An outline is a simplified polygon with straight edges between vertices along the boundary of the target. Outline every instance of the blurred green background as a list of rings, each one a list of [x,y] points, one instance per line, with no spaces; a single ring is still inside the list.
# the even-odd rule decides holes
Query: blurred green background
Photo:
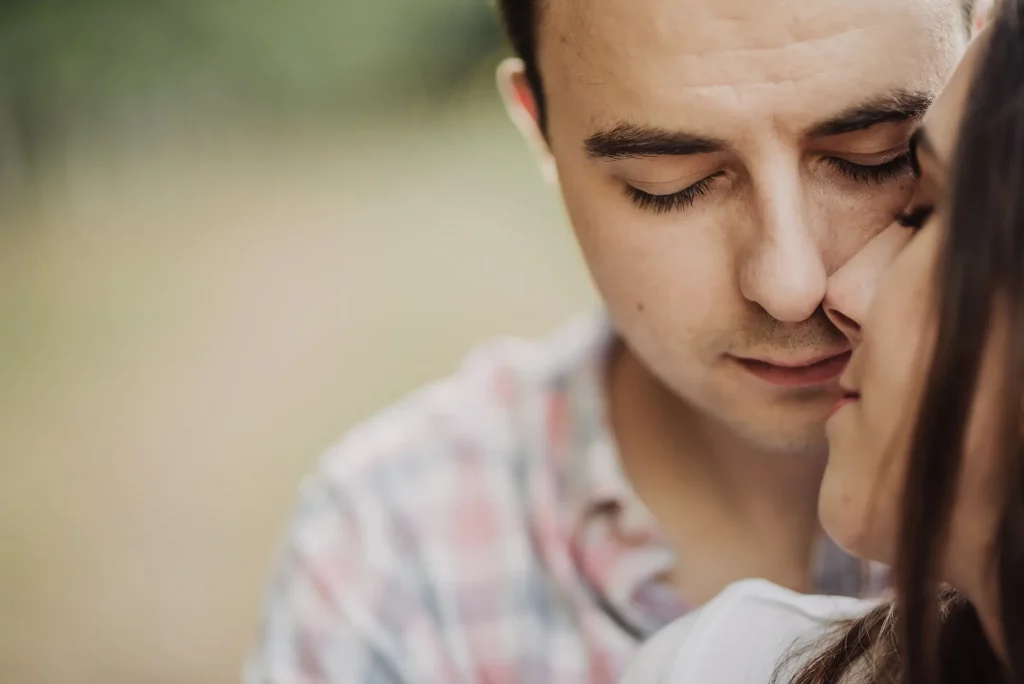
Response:
[[[0,682],[43,684],[215,683],[237,681],[243,657],[254,635],[264,586],[302,474],[352,424],[423,382],[451,371],[470,346],[494,334],[540,335],[595,302],[553,189],[545,186],[497,100],[491,74],[506,51],[486,0],[164,0],[0,1]]]

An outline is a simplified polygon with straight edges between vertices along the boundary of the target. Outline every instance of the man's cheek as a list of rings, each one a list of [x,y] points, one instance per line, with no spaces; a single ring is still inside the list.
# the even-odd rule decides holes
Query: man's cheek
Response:
[[[825,248],[825,253],[830,256],[830,260],[833,271],[841,267],[860,252],[875,238],[891,226],[897,213],[906,206],[890,203],[880,206],[876,203],[871,205],[858,207],[830,218],[827,229],[828,244]]]

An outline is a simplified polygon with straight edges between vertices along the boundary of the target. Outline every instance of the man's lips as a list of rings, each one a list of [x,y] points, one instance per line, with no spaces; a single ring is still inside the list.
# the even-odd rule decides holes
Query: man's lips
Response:
[[[776,386],[796,388],[822,384],[834,380],[842,373],[851,355],[850,350],[841,353],[802,362],[796,362],[754,359],[736,357],[737,362],[746,370],[761,379]]]

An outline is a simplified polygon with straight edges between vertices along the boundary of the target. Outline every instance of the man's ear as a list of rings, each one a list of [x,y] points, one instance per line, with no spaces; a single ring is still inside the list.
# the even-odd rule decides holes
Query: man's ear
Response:
[[[557,183],[557,167],[541,128],[539,112],[536,96],[529,84],[522,59],[514,58],[507,58],[497,68],[497,86],[509,116],[536,156],[545,180],[552,183]]]

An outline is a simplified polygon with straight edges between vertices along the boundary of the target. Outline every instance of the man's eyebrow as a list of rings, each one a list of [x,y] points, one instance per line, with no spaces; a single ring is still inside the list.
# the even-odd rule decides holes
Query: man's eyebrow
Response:
[[[726,146],[724,142],[716,139],[679,131],[671,131],[655,127],[648,127],[627,123],[620,123],[612,128],[591,135],[584,143],[588,156],[599,159],[612,160],[653,156],[678,156],[713,153],[723,150]]]
[[[863,130],[875,125],[886,123],[897,123],[920,118],[932,103],[933,95],[928,93],[899,90],[852,107],[832,118],[813,126],[808,135],[813,138],[827,137]]]

